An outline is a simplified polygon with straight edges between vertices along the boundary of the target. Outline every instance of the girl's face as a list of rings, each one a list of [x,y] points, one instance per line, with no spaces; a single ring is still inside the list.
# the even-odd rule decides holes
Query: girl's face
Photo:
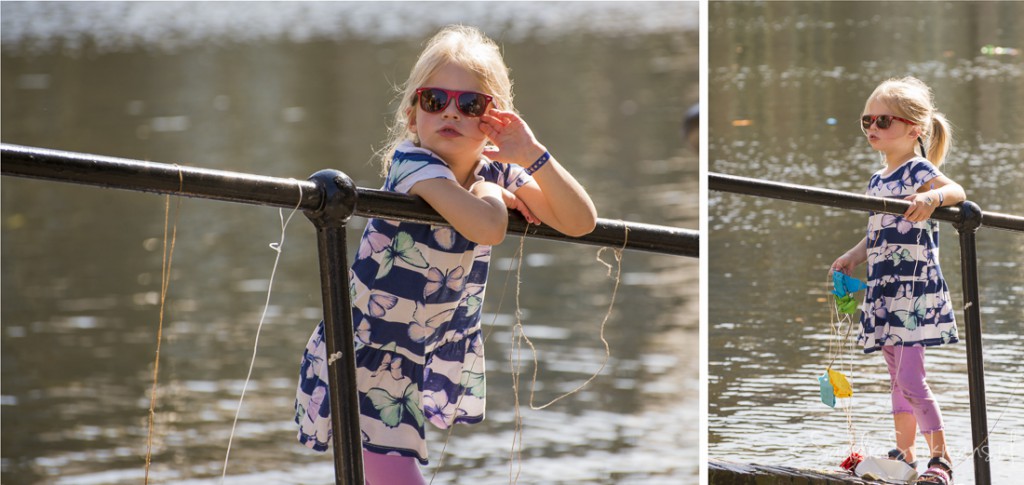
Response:
[[[873,123],[865,132],[866,137],[872,148],[885,154],[887,158],[903,156],[914,151],[915,143],[920,131],[917,126],[894,120],[886,130],[878,128],[877,123]],[[896,115],[894,111],[885,103],[873,98],[867,105],[863,115]]]
[[[451,100],[443,110],[433,113],[425,112],[417,99],[410,112],[409,129],[417,135],[420,146],[432,151],[453,167],[477,162],[487,139],[480,129],[480,118],[468,116],[458,110],[456,100]],[[483,92],[481,84],[470,71],[453,64],[446,64],[426,80],[421,87],[440,88],[453,91],[464,91]]]

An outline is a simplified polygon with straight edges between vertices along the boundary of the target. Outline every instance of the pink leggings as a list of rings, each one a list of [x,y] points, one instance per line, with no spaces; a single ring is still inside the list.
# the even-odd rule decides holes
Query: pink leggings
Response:
[[[910,413],[914,415],[921,433],[928,434],[943,429],[943,421],[939,407],[926,381],[926,374],[924,366],[925,354],[925,347],[884,346],[882,350],[887,364],[891,379],[891,394],[893,414],[904,413]]]
[[[419,469],[417,458],[394,455],[384,455],[363,450],[364,473],[366,485],[426,485]]]

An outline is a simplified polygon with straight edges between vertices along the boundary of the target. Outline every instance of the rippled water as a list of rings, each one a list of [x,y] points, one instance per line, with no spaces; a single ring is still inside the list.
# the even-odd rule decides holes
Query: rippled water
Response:
[[[403,80],[423,41],[439,20],[478,23],[502,43],[516,82],[517,104],[537,134],[589,189],[602,217],[697,228],[697,159],[680,138],[682,113],[698,99],[696,4],[593,4],[588,11],[605,22],[581,22],[580,5],[484,4],[24,4],[3,2],[2,119],[4,142],[302,179],[324,166],[343,169],[361,186],[379,187],[372,147],[383,139],[393,83]],[[160,196],[6,177],[2,184],[2,481],[6,483],[140,483],[143,473],[160,288],[164,201]],[[521,482],[681,483],[698,474],[697,261],[629,251],[624,254],[621,287],[606,331],[612,354],[607,369],[584,390],[543,411],[524,410]],[[277,210],[186,198],[181,204],[163,334],[151,480],[157,483],[211,483],[219,478],[230,428],[247,369],[275,253],[266,246],[281,237]],[[228,483],[329,483],[334,479],[330,456],[309,451],[296,443],[292,406],[299,354],[322,311],[312,226],[299,215],[290,224],[250,384],[232,447]],[[528,239],[520,293],[525,325],[539,349],[538,405],[581,383],[599,368],[605,352],[597,334],[613,288],[595,248]],[[433,483],[508,483],[514,420],[510,356],[515,284],[507,268],[520,240],[511,234],[495,251],[484,325],[488,338],[489,410],[484,424],[456,429],[442,456],[443,432],[430,435]],[[349,238],[357,237],[365,221],[353,221]]]
[[[864,141],[856,123],[865,99],[877,83],[890,76],[912,74],[932,85],[939,107],[956,126],[958,141],[943,171],[966,188],[969,197],[985,210],[1024,215],[1020,161],[1024,155],[1024,126],[1019,103],[1024,93],[1024,57],[982,55],[983,45],[1023,47],[1024,37],[1016,24],[1024,10],[1018,3],[902,3],[767,3],[711,3],[710,11],[709,167],[711,171],[860,193],[880,161]],[[709,196],[709,444],[711,458],[832,470],[848,455],[851,440],[875,454],[883,454],[893,446],[886,367],[880,356],[849,349],[844,354],[853,382],[852,433],[845,413],[820,404],[816,379],[828,365],[829,318],[825,277],[832,261],[860,239],[867,214],[768,199],[712,192]],[[1024,328],[1024,235],[982,228],[977,236],[993,482],[1009,484],[1024,455],[1024,377],[1022,332]],[[951,345],[928,351],[929,383],[940,398],[958,483],[974,483],[965,345]],[[954,228],[942,225],[942,265],[956,305],[963,305],[958,243]],[[918,440],[917,452],[925,453],[924,440]]]

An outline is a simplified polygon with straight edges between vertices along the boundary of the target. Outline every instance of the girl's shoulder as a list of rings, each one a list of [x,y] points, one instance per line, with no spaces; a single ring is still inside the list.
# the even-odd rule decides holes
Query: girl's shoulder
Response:
[[[392,158],[392,165],[406,163],[419,163],[419,162],[437,165],[441,165],[447,167],[447,163],[443,161],[440,156],[428,149],[417,146],[407,139],[397,147]]]
[[[907,165],[913,170],[917,170],[925,168],[929,168],[938,172],[938,168],[930,161],[926,158],[921,156],[916,156],[909,161]]]
[[[888,167],[883,167],[874,173],[871,179],[888,180],[902,179],[907,180],[920,179],[922,176],[931,175],[927,178],[931,178],[942,174],[937,167],[924,157],[919,156],[915,156],[889,172]]]
[[[906,165],[906,170],[912,183],[918,185],[944,174],[931,162],[925,158],[918,156],[910,160]]]
[[[429,150],[418,147],[407,140],[397,147],[392,159],[392,161],[382,190],[405,193],[418,181],[436,178],[443,178],[455,181],[455,177],[448,165],[439,157]]]
[[[888,197],[893,196],[904,196],[915,191],[925,183],[943,174],[929,161],[923,157],[918,156],[910,159],[891,171],[884,167],[876,172],[870,177],[868,185],[868,195]]]

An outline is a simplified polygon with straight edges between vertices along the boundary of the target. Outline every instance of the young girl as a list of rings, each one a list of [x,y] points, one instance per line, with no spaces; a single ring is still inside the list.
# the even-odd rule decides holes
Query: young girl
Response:
[[[869,178],[867,195],[905,199],[912,205],[902,216],[872,212],[869,217],[866,237],[834,262],[830,269],[848,274],[861,263],[868,263],[868,284],[861,316],[862,332],[859,337],[866,353],[882,350],[891,376],[893,414],[897,447],[888,456],[915,466],[914,443],[918,426],[930,449],[928,468],[917,483],[952,484],[952,474],[939,407],[926,382],[924,364],[925,348],[958,341],[957,330],[948,290],[939,265],[938,223],[929,219],[936,207],[956,204],[966,199],[962,187],[945,176],[938,170],[951,144],[951,129],[943,115],[935,110],[930,89],[918,79],[907,77],[883,81],[868,98],[861,121],[862,128],[871,146],[882,154],[885,166]]]
[[[484,418],[484,362],[480,318],[491,248],[505,237],[509,208],[520,212],[532,223],[542,222],[572,237],[589,233],[596,224],[596,210],[584,189],[542,146],[512,105],[512,84],[498,46],[473,27],[447,27],[431,39],[417,61],[404,88],[383,160],[386,179],[382,189],[420,196],[452,225],[448,226],[370,219],[350,272],[356,344],[357,386],[359,393],[366,481],[374,485],[423,483],[416,461],[427,464],[426,421],[444,430],[455,423],[477,423]],[[322,321],[313,333],[302,360],[296,406],[300,442],[323,452],[328,447],[330,428],[326,358]]]

